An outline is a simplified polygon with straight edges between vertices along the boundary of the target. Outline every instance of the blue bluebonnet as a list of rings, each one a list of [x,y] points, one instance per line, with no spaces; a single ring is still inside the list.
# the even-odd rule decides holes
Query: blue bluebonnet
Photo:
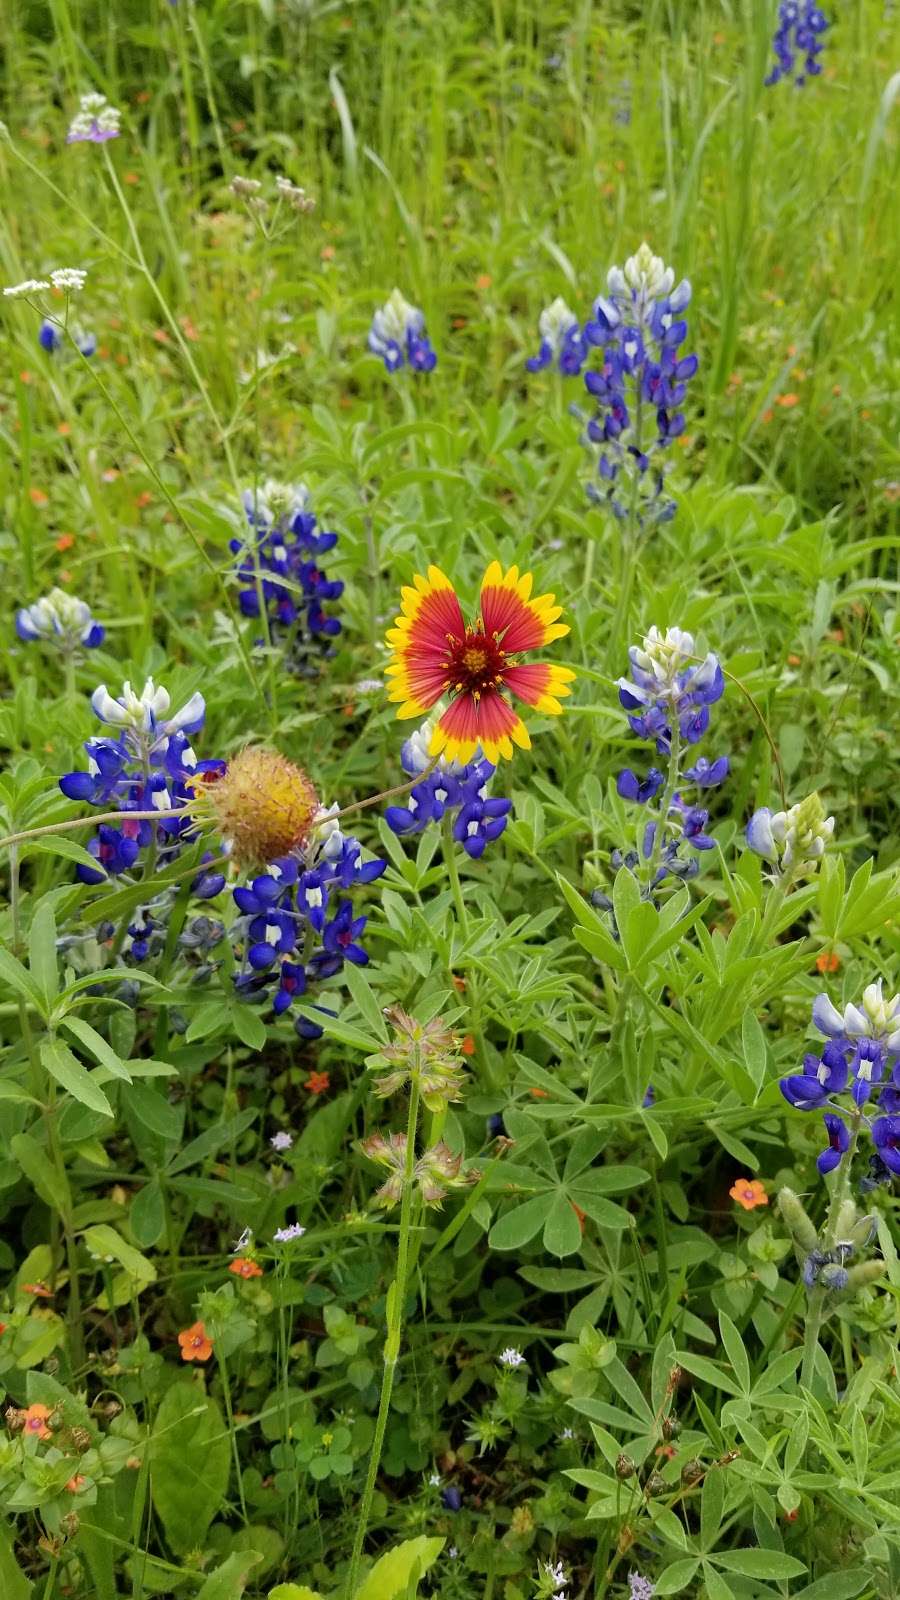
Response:
[[[245,998],[271,1002],[275,1015],[286,1013],[297,1000],[306,999],[311,986],[341,972],[345,962],[366,965],[369,956],[360,942],[368,919],[354,913],[353,903],[341,893],[373,881],[385,871],[386,862],[378,858],[364,862],[359,841],[342,833],[332,813],[323,810],[302,857],[282,857],[232,892],[240,917],[236,932],[244,941],[243,960],[235,980],[237,992]],[[308,1017],[297,1018],[295,1028],[302,1037],[317,1038],[323,1029]]]
[[[883,1114],[870,1125],[878,1159],[893,1171],[900,1171],[900,1156],[892,1167],[896,1149],[882,1125],[893,1122],[900,1105],[900,994],[885,999],[880,980],[865,987],[860,1007],[849,1003],[841,1013],[824,992],[815,998],[811,1020],[826,1040],[820,1054],[805,1054],[802,1073],[789,1074],[780,1081],[781,1093],[792,1107],[806,1112],[828,1105],[833,1109],[824,1116],[829,1143],[818,1159],[819,1170],[826,1173],[838,1166],[852,1143],[844,1117],[849,1114],[857,1125],[867,1120],[863,1112],[874,1091],[880,1090],[878,1108]],[[852,1104],[843,1111],[834,1098],[848,1091]]]
[[[367,341],[369,350],[381,358],[387,371],[392,374],[407,365],[413,372],[431,372],[437,364],[437,357],[426,332],[423,312],[408,302],[399,289],[395,287],[386,303],[374,313]]]
[[[778,18],[772,44],[776,60],[765,80],[765,86],[772,86],[783,78],[793,75],[796,87],[802,87],[808,77],[821,74],[822,68],[819,58],[823,47],[822,36],[829,26],[827,19],[814,0],[783,0],[778,9]],[[799,71],[794,74],[798,54],[803,58]]]
[[[449,1511],[456,1512],[460,1510],[462,1505],[462,1495],[460,1489],[453,1485],[449,1485],[441,1491],[441,1501],[444,1508]]]
[[[101,721],[117,730],[117,737],[95,737],[84,742],[89,768],[64,774],[58,784],[65,796],[106,810],[116,806],[123,814],[121,828],[103,824],[86,848],[98,860],[98,872],[80,865],[75,869],[82,882],[96,883],[133,867],[141,850],[155,843],[159,857],[170,860],[196,825],[182,810],[193,796],[192,781],[201,773],[218,773],[225,767],[221,761],[198,761],[188,736],[201,730],[206,712],[203,697],[198,693],[172,715],[168,692],[148,678],[139,696],[126,681],[121,698],[114,698],[103,684],[92,695],[92,708]],[[202,898],[221,891],[220,874],[199,874]],[[128,811],[158,810],[159,823],[144,819],[129,821]]]
[[[41,639],[51,641],[66,653],[80,648],[95,648],[101,644],[105,636],[105,628],[95,620],[87,603],[57,587],[33,604],[18,611],[16,617],[16,631],[20,639],[29,642]]]
[[[653,744],[656,753],[668,759],[668,777],[655,765],[642,777],[628,766],[617,775],[617,792],[623,798],[646,806],[665,789],[665,812],[644,827],[639,854],[614,852],[613,865],[624,864],[637,871],[642,861],[656,861],[651,890],[668,875],[686,880],[698,871],[697,860],[680,856],[682,846],[701,852],[715,847],[706,829],[710,812],[685,796],[686,786],[708,791],[722,783],[729,773],[728,757],[698,757],[693,765],[680,771],[682,744],[695,745],[707,731],[711,707],[724,692],[724,674],[714,653],[696,661],[693,636],[677,628],[668,628],[664,634],[653,626],[641,644],[629,649],[630,677],[618,679],[619,697],[634,735]],[[662,828],[662,837],[658,844],[657,830]]]
[[[598,297],[582,332],[585,342],[600,352],[600,366],[585,371],[585,385],[598,409],[587,421],[583,442],[597,451],[597,480],[588,487],[593,499],[605,499],[618,519],[626,520],[633,509],[643,529],[674,515],[675,503],[663,497],[664,473],[661,456],[672,440],[685,430],[685,418],[681,409],[688,383],[698,369],[697,356],[680,353],[689,328],[683,315],[692,297],[687,279],[675,285],[674,272],[643,243],[623,268],[612,267],[607,276],[607,295]]]
[[[44,350],[52,355],[64,345],[65,337],[60,325],[52,319],[44,318],[39,326],[38,341]],[[74,341],[83,356],[92,357],[97,350],[97,339],[94,333],[76,327],[71,330]]]
[[[410,778],[422,773],[421,780],[412,787],[406,805],[386,807],[385,819],[392,831],[399,835],[420,833],[431,823],[438,823],[454,810],[453,836],[471,858],[479,860],[488,844],[500,836],[506,827],[512,803],[509,799],[491,797],[487,790],[495,771],[494,765],[482,757],[462,766],[441,758],[436,767],[427,752],[430,739],[429,723],[405,741],[401,749],[401,765]]]
[[[314,671],[314,658],[329,651],[331,642],[341,631],[341,621],[324,608],[343,594],[344,582],[328,578],[319,565],[320,558],[336,546],[337,533],[320,530],[312,510],[309,492],[305,485],[283,485],[269,479],[258,491],[245,490],[244,507],[251,532],[248,539],[233,539],[229,546],[237,558],[237,571],[240,579],[239,604],[244,617],[259,618],[260,605],[252,540],[255,536],[262,591],[272,638],[283,646],[291,669],[301,673]]]
[[[69,126],[66,143],[85,142],[103,143],[119,136],[121,113],[109,103],[105,95],[94,91],[80,96],[79,109]]]
[[[561,297],[557,298],[540,313],[538,328],[541,341],[537,355],[526,359],[525,365],[528,371],[537,372],[555,363],[560,373],[565,376],[579,375],[588,354],[588,349],[576,316]]]

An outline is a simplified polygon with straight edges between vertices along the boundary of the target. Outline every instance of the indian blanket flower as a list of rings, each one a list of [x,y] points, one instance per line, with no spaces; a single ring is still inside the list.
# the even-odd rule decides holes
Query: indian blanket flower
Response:
[[[585,371],[585,387],[598,408],[587,422],[583,441],[596,453],[597,479],[588,487],[592,499],[605,499],[616,517],[625,521],[634,509],[639,523],[644,529],[675,514],[674,502],[663,499],[664,471],[659,457],[686,426],[682,407],[689,381],[698,370],[697,356],[680,353],[689,328],[683,314],[691,300],[691,286],[686,279],[676,285],[674,272],[643,242],[636,254],[607,273],[607,294],[598,297],[582,332],[585,342],[599,351],[600,365]]]
[[[820,797],[815,793],[786,810],[773,813],[768,806],[758,809],[747,824],[746,839],[748,846],[772,866],[776,877],[797,876],[815,871],[833,835],[835,820],[833,816],[826,816]]]
[[[820,1055],[806,1053],[802,1072],[788,1075],[780,1081],[781,1092],[791,1106],[804,1112],[830,1106],[823,1118],[829,1142],[816,1163],[823,1174],[837,1167],[854,1144],[854,1131],[869,1121],[863,1110],[877,1089],[880,1115],[871,1124],[878,1182],[881,1171],[900,1172],[900,1159],[890,1141],[900,1106],[900,994],[885,998],[881,979],[865,987],[860,1005],[848,1003],[842,1013],[824,992],[816,997],[812,1009],[812,1022],[826,1040]],[[851,1105],[841,1106],[835,1097],[849,1091]]]
[[[94,91],[80,96],[79,109],[69,126],[66,143],[86,142],[104,143],[118,136],[120,132],[121,112],[109,103],[105,95]]]
[[[268,618],[270,637],[283,648],[290,669],[307,676],[316,670],[316,658],[329,653],[331,641],[341,632],[341,621],[325,608],[343,595],[343,580],[329,579],[321,567],[320,558],[335,547],[339,535],[319,528],[307,487],[268,480],[257,490],[244,491],[244,508],[250,530],[249,538],[231,540],[230,547],[237,559],[236,568],[241,584],[238,597],[243,616],[259,618],[262,604]]]
[[[823,47],[822,36],[829,26],[828,20],[814,0],[783,0],[778,9],[778,18],[772,44],[776,60],[764,81],[766,86],[772,86],[784,78],[794,75],[795,86],[802,87],[808,77],[820,75],[823,70],[819,58]],[[799,69],[795,74],[797,56],[803,57]]]
[[[18,610],[16,617],[16,632],[23,641],[47,640],[56,644],[63,652],[72,653],[80,647],[89,649],[99,647],[105,636],[105,628],[94,619],[89,604],[57,587],[31,605]]]
[[[57,322],[49,318],[43,318],[38,333],[38,343],[49,354],[54,354],[62,348],[65,342],[63,330]],[[75,326],[71,331],[71,335],[78,349],[82,355],[89,358],[95,354],[97,347],[97,335]]]
[[[177,1338],[181,1353],[181,1360],[188,1362],[196,1361],[203,1363],[210,1359],[213,1352],[213,1343],[206,1333],[205,1326],[202,1321],[197,1321],[192,1325],[178,1333]]]
[[[560,373],[566,376],[579,375],[588,353],[578,320],[561,296],[557,298],[541,312],[538,323],[538,329],[541,341],[537,355],[527,359],[525,364],[528,371],[537,372],[555,363]]]
[[[395,834],[420,834],[427,826],[455,813],[452,829],[453,836],[471,858],[479,860],[488,844],[503,834],[512,805],[511,800],[491,796],[488,789],[496,768],[486,758],[462,765],[439,758],[436,767],[426,752],[433,728],[428,722],[403,743],[400,762],[410,778],[419,775],[420,779],[412,788],[405,806],[388,806],[384,818]]]
[[[402,589],[402,610],[387,636],[392,655],[385,674],[391,682],[388,699],[399,703],[398,718],[406,719],[427,713],[445,695],[451,700],[434,725],[428,747],[429,756],[467,763],[480,751],[491,764],[512,756],[514,744],[528,750],[531,742],[524,723],[509,701],[507,691],[545,715],[561,714],[560,697],[568,694],[575,675],[569,668],[543,663],[523,663],[519,657],[566,635],[570,629],[556,620],[563,614],[551,593],[532,599],[533,576],[512,567],[504,573],[498,561],[490,563],[483,578],[478,616],[467,626],[452,583],[437,566],[430,566],[426,577],[416,574],[413,585]]]
[[[437,364],[437,357],[426,332],[424,312],[407,301],[399,289],[395,288],[384,305],[374,312],[367,342],[369,350],[381,358],[387,371],[392,373],[408,365],[414,372],[431,372]]]

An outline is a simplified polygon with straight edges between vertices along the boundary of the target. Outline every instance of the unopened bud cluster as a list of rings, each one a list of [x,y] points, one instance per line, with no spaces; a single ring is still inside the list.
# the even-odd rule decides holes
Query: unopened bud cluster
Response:
[[[850,1294],[876,1281],[884,1273],[884,1262],[872,1259],[853,1262],[853,1257],[871,1243],[875,1233],[875,1221],[871,1215],[859,1215],[855,1202],[850,1197],[843,1201],[826,1238],[821,1238],[798,1196],[790,1188],[782,1188],[778,1198],[778,1207],[791,1235],[804,1283],[809,1290],[820,1289],[832,1294]]]
[[[449,1190],[465,1187],[476,1179],[476,1175],[462,1169],[462,1153],[454,1154],[443,1140],[426,1149],[414,1163],[407,1179],[407,1135],[399,1132],[385,1136],[377,1132],[361,1142],[360,1149],[367,1158],[388,1169],[389,1175],[373,1197],[376,1204],[389,1210],[402,1199],[407,1181],[418,1191],[423,1202],[439,1209]]]
[[[366,1061],[375,1076],[373,1086],[375,1093],[385,1098],[415,1080],[427,1110],[438,1111],[450,1102],[462,1099],[463,1071],[458,1037],[441,1018],[434,1018],[426,1023],[419,1022],[397,1005],[386,1009],[385,1016],[394,1031],[394,1040]]]
[[[754,814],[747,826],[746,837],[749,847],[774,867],[779,875],[814,872],[834,833],[834,816],[825,816],[825,809],[818,794],[814,793],[788,810],[774,813],[768,808],[762,808]]]

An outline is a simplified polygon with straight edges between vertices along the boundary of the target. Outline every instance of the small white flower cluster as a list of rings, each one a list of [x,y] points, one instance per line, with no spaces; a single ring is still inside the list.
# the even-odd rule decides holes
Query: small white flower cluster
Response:
[[[303,214],[308,214],[315,209],[316,201],[300,186],[296,185],[284,176],[277,176],[276,181],[276,187],[279,197],[283,199],[294,209]]]
[[[91,92],[80,96],[79,109],[69,127],[67,142],[105,142],[120,135],[121,111],[109,104],[105,95],[97,92]]]
[[[499,1353],[498,1360],[500,1364],[509,1370],[515,1370],[526,1364],[526,1359],[521,1351],[513,1347],[507,1347]]]
[[[303,1236],[306,1231],[305,1227],[298,1223],[292,1223],[285,1227],[277,1229],[273,1236],[274,1241],[280,1243],[286,1243],[291,1242]]]
[[[27,279],[18,284],[4,287],[3,293],[6,298],[26,298],[50,289],[50,282],[46,280]]]
[[[288,1131],[280,1130],[270,1137],[270,1144],[275,1151],[280,1152],[289,1150],[293,1144],[293,1137]]]
[[[262,186],[261,181],[239,175],[232,177],[229,187],[234,194],[242,198],[250,198],[260,193]]]
[[[68,294],[79,292],[84,286],[87,275],[86,269],[62,268],[51,271],[50,278],[53,287]]]

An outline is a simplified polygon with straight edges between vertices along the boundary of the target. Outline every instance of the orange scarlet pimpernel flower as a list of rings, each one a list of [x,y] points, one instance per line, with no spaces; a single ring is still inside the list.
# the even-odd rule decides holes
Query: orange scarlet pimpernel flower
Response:
[[[764,1186],[760,1180],[737,1179],[730,1189],[729,1194],[743,1209],[750,1211],[761,1205],[766,1205],[770,1202]]]
[[[23,1433],[44,1440],[51,1438],[51,1431],[46,1424],[51,1414],[50,1408],[40,1403],[34,1403],[21,1412]]]
[[[202,1321],[198,1321],[178,1334],[178,1342],[181,1348],[181,1358],[185,1361],[193,1361],[206,1362],[213,1353],[213,1345],[206,1333],[205,1327]]]
[[[453,584],[437,566],[430,566],[426,577],[416,574],[413,585],[402,588],[402,609],[387,637],[393,656],[385,671],[391,682],[388,698],[399,703],[398,719],[420,716],[446,695],[451,701],[434,726],[428,753],[467,763],[479,746],[489,761],[512,757],[513,744],[528,750],[531,741],[524,723],[511,704],[508,692],[545,715],[561,713],[560,697],[568,694],[575,675],[571,669],[542,662],[521,662],[520,657],[566,635],[570,628],[556,620],[563,614],[552,593],[532,598],[533,577],[513,566],[504,573],[498,561],[491,562],[483,578],[478,616],[467,626]]]
[[[228,1269],[233,1275],[246,1279],[259,1277],[263,1276],[263,1270],[256,1261],[248,1257],[241,1257],[231,1262]]]

